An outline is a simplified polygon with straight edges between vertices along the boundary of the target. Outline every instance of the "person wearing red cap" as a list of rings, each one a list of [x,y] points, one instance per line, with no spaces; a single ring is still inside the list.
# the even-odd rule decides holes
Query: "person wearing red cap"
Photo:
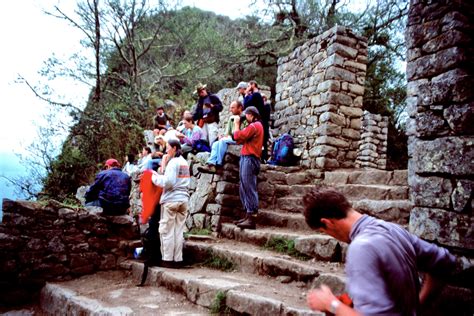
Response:
[[[105,163],[105,170],[99,172],[96,177],[94,183],[90,186],[85,195],[86,206],[97,206],[102,207],[105,215],[125,215],[129,206],[129,197],[131,189],[131,181],[129,176],[120,169],[120,164],[116,159],[110,158]]]

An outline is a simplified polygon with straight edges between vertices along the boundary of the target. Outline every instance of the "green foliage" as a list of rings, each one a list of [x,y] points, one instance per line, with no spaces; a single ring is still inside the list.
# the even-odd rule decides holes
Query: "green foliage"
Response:
[[[265,249],[272,250],[277,252],[286,254],[301,260],[307,260],[311,258],[301,253],[297,250],[295,248],[295,244],[294,240],[292,240],[280,237],[273,237],[267,241],[263,247]]]
[[[217,254],[210,250],[211,251],[208,251],[206,260],[201,264],[206,267],[223,271],[231,271],[235,269],[235,264],[226,258]]]
[[[226,306],[226,292],[220,291],[218,291],[215,298],[213,302],[209,308],[211,314],[226,315],[231,314],[231,312],[230,308]]]
[[[205,236],[209,236],[211,234],[211,230],[203,228],[204,229],[200,229],[195,227],[188,232],[184,234],[187,235],[194,235]]]

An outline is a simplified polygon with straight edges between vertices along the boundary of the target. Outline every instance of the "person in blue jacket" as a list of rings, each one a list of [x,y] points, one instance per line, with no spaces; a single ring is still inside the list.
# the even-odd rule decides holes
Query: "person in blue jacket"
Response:
[[[98,206],[102,208],[105,215],[125,215],[130,205],[129,202],[129,197],[131,189],[131,179],[125,172],[121,171],[119,162],[115,159],[111,158],[106,161],[105,166],[106,170],[100,171],[97,175],[93,184],[90,186],[85,195],[86,206]]]

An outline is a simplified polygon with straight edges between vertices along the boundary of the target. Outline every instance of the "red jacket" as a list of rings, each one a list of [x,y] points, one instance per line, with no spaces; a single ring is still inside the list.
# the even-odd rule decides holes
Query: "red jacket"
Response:
[[[262,124],[260,121],[257,121],[252,123],[242,130],[235,131],[233,135],[234,140],[239,144],[243,144],[241,155],[253,155],[260,159],[261,156],[264,137],[264,132]]]

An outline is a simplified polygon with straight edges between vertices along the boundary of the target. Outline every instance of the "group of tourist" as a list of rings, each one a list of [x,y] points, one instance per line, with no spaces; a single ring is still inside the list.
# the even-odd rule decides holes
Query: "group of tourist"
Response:
[[[94,183],[86,193],[87,205],[102,206],[105,214],[116,215],[126,213],[131,184],[128,173],[136,171],[143,167],[153,173],[151,180],[153,184],[164,189],[160,201],[159,229],[162,256],[161,267],[177,268],[182,264],[185,221],[188,211],[190,172],[184,153],[190,151],[196,141],[206,141],[211,147],[211,153],[206,166],[197,169],[202,172],[215,173],[222,165],[228,144],[242,144],[239,168],[240,178],[239,193],[246,215],[234,224],[243,229],[255,229],[258,209],[257,177],[262,159],[265,159],[265,144],[268,137],[268,110],[255,82],[240,82],[237,87],[241,97],[231,103],[229,109],[231,114],[223,135],[218,135],[219,114],[222,110],[222,104],[217,96],[208,92],[205,85],[198,85],[197,90],[199,100],[193,112],[184,113],[182,123],[172,137],[165,137],[173,125],[160,106],[157,110],[155,144],[154,150],[144,148],[141,161],[134,170],[134,156],[128,155],[122,172],[117,159],[106,160],[106,170],[99,172]],[[416,315],[422,303],[426,302],[437,289],[443,276],[455,268],[456,258],[446,250],[425,242],[397,225],[382,221],[356,211],[342,194],[334,190],[315,188],[304,197],[304,215],[308,226],[349,244],[346,261],[347,289],[353,305],[346,305],[325,285],[308,293],[307,302],[311,309],[328,312],[337,315]],[[424,283],[420,285],[419,271],[424,273]]]

